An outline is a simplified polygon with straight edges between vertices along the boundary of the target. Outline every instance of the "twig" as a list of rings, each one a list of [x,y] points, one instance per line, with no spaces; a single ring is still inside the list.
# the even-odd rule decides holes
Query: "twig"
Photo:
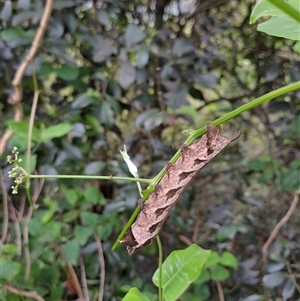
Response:
[[[185,20],[189,20],[192,19],[200,13],[212,8],[215,8],[224,4],[228,2],[230,2],[230,0],[208,0],[210,1],[205,1],[200,4],[193,13],[185,18]]]
[[[89,301],[89,296],[87,283],[86,279],[86,275],[84,263],[82,256],[80,256],[80,265],[81,275],[81,279],[83,290],[84,297],[86,301]]]
[[[20,203],[19,210],[16,210],[14,207],[15,213],[16,211],[18,213],[17,217],[19,223],[20,222],[23,216],[25,209],[26,200],[26,196],[24,193],[21,198]]]
[[[60,254],[66,263],[68,271],[68,277],[72,278],[70,280],[79,297],[79,300],[85,300],[84,297],[83,293],[81,289],[79,281],[72,265],[67,258],[64,253],[61,249],[59,246],[59,250]]]
[[[8,196],[4,182],[2,172],[0,174],[0,186],[2,190],[2,194],[3,212],[3,223],[2,232],[2,236],[1,241],[3,245],[4,243],[7,235],[9,218],[8,209]]]
[[[3,289],[13,293],[17,295],[19,295],[23,296],[27,298],[30,298],[34,300],[41,301],[45,301],[45,299],[40,296],[36,291],[27,291],[16,288],[13,286],[9,284],[5,284],[3,287]]]
[[[273,230],[270,236],[267,241],[264,245],[262,249],[263,255],[263,261],[265,262],[267,258],[268,252],[268,250],[271,244],[277,235],[281,227],[289,220],[293,213],[298,203],[299,199],[300,190],[294,192],[294,198],[291,205],[289,209],[285,215],[278,223]]]
[[[26,281],[29,277],[31,264],[29,246],[29,240],[28,225],[31,219],[33,213],[34,207],[35,204],[39,196],[41,191],[44,184],[44,180],[43,179],[39,182],[35,182],[37,183],[34,189],[34,192],[32,200],[32,204],[29,206],[27,214],[23,222],[23,235],[24,247],[26,262],[25,277]]]
[[[46,30],[47,25],[51,15],[54,0],[47,0],[43,14],[41,18],[40,24],[33,41],[30,49],[27,55],[19,67],[12,82],[13,88],[14,86],[14,91],[13,95],[9,98],[8,102],[12,104],[19,103],[22,99],[22,92],[21,82],[25,71],[30,62],[32,62],[35,55],[40,45]]]
[[[39,27],[37,31],[33,41],[30,49],[24,60],[23,60],[15,74],[14,78],[12,82],[12,86],[14,87],[14,93],[9,97],[8,102],[13,105],[15,109],[14,120],[19,122],[23,116],[23,108],[21,104],[23,93],[21,83],[26,69],[30,62],[32,62],[37,51],[40,45],[46,29],[52,10],[54,0],[47,0],[45,5],[45,9],[42,16]],[[13,133],[11,130],[7,130],[4,134],[0,140],[0,155],[2,155],[8,142],[11,137]]]
[[[0,155],[2,155],[4,153],[6,146],[8,142],[12,136],[13,135],[13,131],[9,129],[3,134],[3,135],[0,140]],[[20,121],[23,117],[23,108],[21,103],[16,103],[14,106],[15,111],[14,116],[14,120],[16,121]]]
[[[203,218],[201,220],[200,213],[200,202],[196,202],[196,206],[195,213],[196,215],[194,229],[192,239],[193,242],[197,242],[199,234],[200,228]],[[201,187],[206,187],[212,180],[216,178],[216,176],[215,177],[211,175],[210,175],[198,186]],[[218,175],[221,173],[216,173],[216,175]]]
[[[222,286],[220,281],[216,281],[217,291],[218,289],[219,300],[221,301],[225,301],[224,295],[223,293]]]
[[[295,279],[296,278],[293,274],[290,263],[288,261],[284,262],[286,263],[286,266],[288,270],[288,272],[290,276],[291,280],[293,283],[298,292],[300,293],[300,285],[298,284],[297,283]]]
[[[105,275],[105,262],[104,258],[102,245],[99,237],[97,236],[95,236],[96,241],[98,250],[100,266],[101,271],[100,274],[100,281],[99,290],[98,301],[102,301],[103,299],[104,293]]]
[[[179,239],[185,243],[186,245],[190,246],[192,243],[186,236],[180,235],[179,234]]]
[[[16,235],[16,243],[18,251],[19,252],[17,254],[20,259],[22,252],[22,240],[20,227],[18,218],[16,212],[16,211],[13,205],[10,200],[9,204],[10,210],[10,215],[11,219],[13,222]]]

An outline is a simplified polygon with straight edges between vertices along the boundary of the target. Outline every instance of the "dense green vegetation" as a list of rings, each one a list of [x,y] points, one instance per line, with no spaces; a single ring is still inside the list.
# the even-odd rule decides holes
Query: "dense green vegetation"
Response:
[[[0,300],[128,300],[181,300],[298,301],[300,297],[300,212],[299,206],[300,182],[300,26],[298,1],[263,1],[255,7],[255,1],[208,0],[204,1],[137,1],[23,0],[0,2],[1,14],[0,68],[1,92],[1,221]],[[179,157],[177,151],[185,141],[188,145],[205,132],[207,122],[221,126],[224,136],[233,137],[241,130],[241,137],[229,146],[198,175],[182,196],[160,232],[160,240],[129,257],[123,244],[111,250],[137,206],[139,190],[119,151],[126,145],[127,152],[138,168],[142,189],[157,183],[163,174],[166,163]],[[157,268],[164,261],[161,275]]]

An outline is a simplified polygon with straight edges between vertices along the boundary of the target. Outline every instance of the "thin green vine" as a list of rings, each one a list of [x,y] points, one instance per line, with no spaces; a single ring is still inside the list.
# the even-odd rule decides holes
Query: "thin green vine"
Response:
[[[244,105],[221,117],[211,122],[212,125],[217,126],[222,124],[240,115],[245,112],[250,110],[264,103],[287,93],[300,89],[300,81],[290,84],[268,93]],[[133,222],[137,216],[141,208],[137,207],[126,224],[115,242],[112,247],[112,250],[115,250],[118,245],[120,241],[131,226]],[[159,182],[166,172],[166,168],[163,168],[157,175],[153,180],[145,191],[143,197],[142,201],[144,202],[147,198],[152,190]],[[194,130],[189,136],[184,143],[186,145],[190,145],[193,141],[206,132],[206,125],[197,130]],[[181,154],[179,149],[171,159],[169,163],[175,163]]]
[[[156,237],[157,245],[158,245],[159,257],[159,279],[158,284],[159,284],[158,288],[159,296],[159,301],[163,301],[162,286],[162,271],[163,253],[162,244],[160,238],[158,234]]]
[[[28,167],[27,168],[27,173],[26,180],[30,179],[39,178],[74,179],[98,179],[105,180],[126,181],[144,183],[149,184],[148,188],[144,191],[142,201],[144,202],[164,175],[166,171],[165,167],[160,171],[154,179],[131,178],[127,177],[99,176],[68,175],[30,175]],[[287,93],[300,89],[300,81],[290,84],[268,93],[244,105],[221,117],[211,122],[211,124],[217,126],[222,124],[240,115],[245,112],[250,110],[264,103]],[[112,250],[115,250],[118,245],[120,241],[131,226],[138,214],[140,209],[137,207],[124,227],[117,239],[113,245]],[[184,143],[186,145],[190,145],[193,141],[206,132],[206,126],[199,129],[192,131],[189,136]],[[179,149],[171,159],[170,162],[173,163],[180,157],[181,153]],[[26,185],[28,191],[30,186]],[[31,161],[28,159],[28,152],[27,155],[27,161]],[[29,153],[29,157],[30,159],[30,151]],[[26,195],[30,195],[28,192]]]

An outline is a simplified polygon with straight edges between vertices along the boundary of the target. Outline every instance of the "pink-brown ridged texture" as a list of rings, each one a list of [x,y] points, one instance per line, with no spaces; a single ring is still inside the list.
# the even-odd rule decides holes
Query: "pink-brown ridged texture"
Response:
[[[217,127],[208,125],[207,129],[207,133],[202,136],[198,141],[188,146],[182,145],[181,150],[182,154],[174,164],[168,163],[166,167],[167,171],[153,192],[143,204],[135,222],[127,232],[121,242],[126,244],[127,250],[130,255],[148,245],[153,241],[155,237],[159,232],[167,218],[172,208],[175,206],[181,195],[193,180],[199,171],[203,168],[214,158],[232,141],[221,134],[220,127]]]

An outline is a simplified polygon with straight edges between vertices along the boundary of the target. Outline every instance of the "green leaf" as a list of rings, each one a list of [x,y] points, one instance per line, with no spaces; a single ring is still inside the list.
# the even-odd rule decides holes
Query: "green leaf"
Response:
[[[228,270],[222,266],[218,265],[216,265],[211,268],[211,279],[214,281],[222,281],[230,277],[230,274]]]
[[[150,131],[159,126],[164,122],[166,118],[166,114],[165,113],[161,113],[157,108],[152,108],[143,112],[137,117],[135,122],[137,127],[139,128],[143,128],[148,131]]]
[[[293,47],[294,52],[298,53],[299,55],[300,53],[300,40],[298,43],[297,41]]]
[[[43,215],[42,218],[42,223],[46,223],[45,224],[49,222],[52,218],[54,214],[54,212],[52,211],[47,210]]]
[[[51,293],[49,299],[49,301],[53,301],[62,300],[62,297],[65,290],[65,283],[61,283],[63,284],[56,284],[55,288],[53,285],[51,288]]]
[[[74,265],[78,264],[79,254],[79,243],[77,239],[73,239],[66,243],[67,244],[62,245],[62,249],[64,252],[67,258],[70,262],[70,263]]]
[[[63,222],[52,220],[51,220],[45,225],[44,229],[45,233],[51,233],[51,240],[55,241],[61,239],[62,235],[62,228],[67,226],[68,225],[61,223]],[[48,241],[49,243],[51,242],[49,241]]]
[[[84,174],[89,175],[97,175],[105,168],[106,164],[102,161],[94,161],[89,163],[88,163],[85,168]]]
[[[80,94],[72,103],[71,107],[74,109],[81,109],[86,107],[91,104],[97,103],[97,101],[95,97],[91,96],[86,93],[82,93],[84,94]]]
[[[261,171],[265,165],[265,164],[260,161],[262,160],[254,159],[249,161],[248,160],[247,166],[250,170],[255,171]]]
[[[18,254],[18,247],[14,244],[6,244],[2,246],[2,251],[0,248],[0,252],[4,254],[4,253],[8,255],[14,255]]]
[[[193,244],[186,249],[182,250],[173,251],[167,258],[164,262],[162,266],[162,284],[164,296],[167,301],[172,301],[177,299],[193,281],[195,281],[199,276],[203,267],[203,266],[210,254],[210,250],[204,250],[197,245]],[[152,280],[157,287],[159,284],[159,270],[156,270]]]
[[[233,239],[239,230],[239,226],[235,224],[229,224],[229,225],[219,228],[215,237],[218,241],[223,241],[227,239]]]
[[[188,291],[187,292],[183,292],[185,293],[180,297],[180,301],[203,301],[204,299],[203,300],[202,295],[199,296],[201,296],[200,298],[193,293],[192,293]]]
[[[0,271],[1,271],[0,275],[0,279],[4,279],[10,281],[12,281],[14,277],[18,275],[20,272],[22,267],[21,263],[14,261],[6,261],[5,259],[1,259],[0,262]]]
[[[180,108],[176,110],[177,114],[183,114],[188,115],[192,117],[196,117],[195,118],[199,116],[199,114],[196,109],[195,109],[190,106],[184,106],[180,107]]]
[[[72,222],[76,219],[77,219],[80,213],[80,211],[76,209],[77,210],[73,210],[66,212],[63,216],[63,222],[68,223]]]
[[[201,296],[201,299],[198,301],[203,300],[209,300],[210,295],[211,295],[209,286],[207,285],[209,284],[202,284],[204,285],[199,285],[195,287],[195,293],[197,296]]]
[[[3,279],[9,281],[13,280],[13,278],[19,274],[21,270],[22,266],[21,263],[14,261],[9,261],[3,258],[1,258],[0,263],[0,279]]]
[[[126,47],[130,47],[140,42],[144,39],[146,35],[137,25],[133,24],[129,24],[126,29],[125,34],[125,39]]]
[[[98,63],[100,63],[109,60],[109,59],[113,53],[114,54],[118,52],[117,51],[115,47],[114,48],[113,43],[111,39],[106,39],[101,36],[99,36],[95,38],[95,40],[93,50],[93,56],[92,58],[93,62]]]
[[[2,6],[3,8],[1,12],[1,16],[0,14],[2,20],[6,22],[10,20],[12,13],[12,2],[10,1],[5,1],[3,6]]]
[[[28,137],[29,123],[26,121],[14,121],[12,120],[7,122],[8,128],[12,130],[15,134],[21,137],[26,138]],[[39,133],[38,129],[34,126],[32,132],[32,140],[36,142],[40,141],[39,140]]]
[[[21,153],[27,149],[27,139],[16,134],[14,134],[10,140],[10,145],[18,147],[17,148],[19,153]],[[35,143],[32,142],[32,147],[34,147]]]
[[[64,189],[65,196],[68,203],[73,206],[77,203],[78,199],[78,195],[76,191],[77,190],[71,189],[66,189],[65,191]]]
[[[47,76],[52,73],[55,73],[56,71],[56,70],[51,63],[45,62],[44,61],[41,65],[41,66],[37,73],[40,76]]]
[[[251,14],[250,19],[250,24],[251,24],[255,23],[258,19],[264,16],[270,16],[274,17],[283,16],[287,17],[288,16],[285,12],[278,8],[270,2],[265,0],[256,4]],[[298,11],[299,11],[299,0],[290,0],[285,2]]]
[[[231,267],[235,269],[237,269],[238,265],[238,263],[237,259],[234,255],[227,251],[225,251],[221,254],[219,263],[226,266]]]
[[[85,190],[84,195],[85,199],[90,203],[94,204],[98,204],[105,205],[106,203],[106,201],[103,195],[99,190],[99,188],[92,186],[90,186]]]
[[[205,263],[205,267],[211,267],[218,264],[220,260],[220,257],[218,253],[214,251],[212,251],[209,256]]]
[[[72,81],[77,79],[79,75],[79,71],[78,68],[71,67],[67,65],[62,65],[60,68],[56,69],[57,76],[63,80]]]
[[[149,58],[149,48],[145,46],[141,46],[143,47],[140,47],[137,53],[137,66],[138,68],[142,68],[146,66],[148,64]]]
[[[87,115],[86,118],[87,125],[88,125],[97,133],[99,133],[101,130],[101,125],[99,121],[99,119],[92,115]]]
[[[22,28],[9,28],[11,29],[6,29],[1,32],[0,36],[3,41],[10,41],[19,37],[20,37],[24,36],[25,32]]]
[[[90,227],[91,228],[95,229],[100,221],[99,215],[95,213],[89,212],[81,212],[81,217],[83,220],[85,225]]]
[[[211,276],[207,269],[203,268],[200,275],[195,282],[196,283],[198,284],[202,284],[209,281],[211,278]]]
[[[140,292],[138,288],[131,288],[122,300],[123,301],[150,301],[145,295]]]
[[[263,285],[268,288],[270,288],[270,289],[280,285],[286,278],[286,277],[285,273],[281,272],[277,272],[273,273],[264,275],[262,281],[263,281]]]
[[[47,142],[53,139],[54,138],[62,137],[63,136],[70,132],[72,129],[72,125],[66,123],[62,123],[54,126],[51,126],[42,131],[41,136],[41,142]]]
[[[119,77],[118,81],[120,85],[123,89],[127,89],[131,86],[130,85],[134,83],[136,79],[136,69],[132,65],[130,62],[126,61],[127,62],[123,62],[119,70]]]
[[[53,5],[53,9],[56,10],[57,10],[61,11],[62,9],[72,7],[76,5],[76,3],[74,1],[70,0],[65,0],[63,1],[55,1]]]
[[[288,17],[282,16],[284,17],[275,17],[263,23],[258,25],[257,30],[273,36],[281,37],[292,40],[300,40],[300,24],[289,17]]]
[[[86,244],[86,243],[89,238],[93,233],[93,232],[90,228],[81,226],[80,225],[76,225],[75,230],[75,236],[78,242],[82,245]]]
[[[261,17],[267,16],[271,16],[270,19],[258,25],[257,30],[268,34],[273,36],[282,37],[293,40],[300,40],[300,28],[299,23],[288,15],[282,10],[278,8],[269,1],[260,1],[254,8],[250,17],[250,24],[254,23]],[[291,0],[286,2],[286,5],[288,5],[300,13],[299,0]]]
[[[284,191],[295,191],[299,189],[300,189],[300,183],[299,170],[296,170],[290,169],[282,175],[282,179],[281,182],[283,190]]]
[[[30,165],[29,163],[30,169],[30,173],[31,173],[35,170],[37,162],[37,154],[36,156],[35,154],[30,156]],[[27,167],[27,156],[22,156],[24,155],[20,156],[19,156],[22,161],[20,164],[22,168],[23,167],[26,171]]]
[[[32,217],[34,218],[31,218],[29,223],[28,228],[30,235],[34,236],[38,236],[42,234],[42,232],[43,226],[38,218]]]

